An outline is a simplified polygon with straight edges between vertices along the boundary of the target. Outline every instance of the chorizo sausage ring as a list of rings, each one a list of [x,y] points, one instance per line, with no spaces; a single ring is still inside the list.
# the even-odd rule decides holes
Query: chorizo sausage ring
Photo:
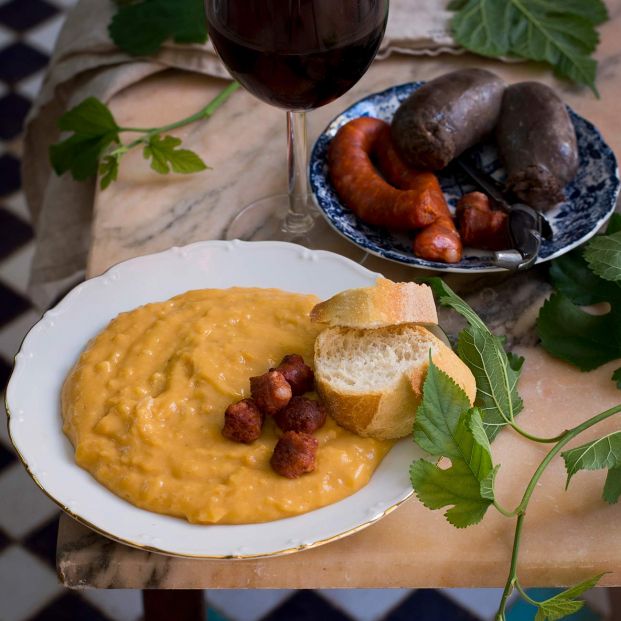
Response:
[[[379,135],[384,131],[388,124],[381,120],[367,117],[361,117],[351,121],[339,129],[329,146],[328,159],[330,179],[341,201],[362,220],[369,224],[396,230],[408,230],[422,228],[432,223],[436,217],[429,205],[430,199],[426,194],[416,190],[399,190],[391,185],[380,176],[371,159],[372,149]]]
[[[433,173],[411,170],[402,161],[393,146],[388,123],[375,118],[361,117],[351,121],[339,129],[328,150],[328,159],[330,179],[341,201],[366,223],[395,230],[426,229],[417,236],[413,246],[414,253],[421,258],[446,262],[456,262],[461,259],[462,245],[437,178]],[[382,176],[373,163],[372,156],[376,157]]]

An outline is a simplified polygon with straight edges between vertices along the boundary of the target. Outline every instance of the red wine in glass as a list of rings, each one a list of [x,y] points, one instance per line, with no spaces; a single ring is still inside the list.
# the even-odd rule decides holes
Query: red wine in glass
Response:
[[[304,112],[326,104],[348,91],[365,73],[376,54],[384,34],[388,11],[388,0],[206,0],[206,11],[210,38],[221,59],[233,76],[250,92],[263,101],[287,110],[288,129],[289,195],[285,202],[274,197],[252,204],[236,217],[226,237],[284,239],[297,239],[308,234],[314,223],[314,217],[309,209],[306,170],[306,133]]]

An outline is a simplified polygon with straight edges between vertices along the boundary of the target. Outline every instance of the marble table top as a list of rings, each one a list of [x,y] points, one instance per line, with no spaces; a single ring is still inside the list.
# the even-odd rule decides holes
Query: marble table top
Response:
[[[247,561],[208,561],[174,558],[135,549],[113,542],[63,515],[60,526],[57,555],[59,576],[67,586],[110,588],[244,588],[415,587],[493,587],[505,582],[515,523],[490,510],[481,523],[464,531],[452,528],[438,511],[429,511],[413,498],[376,524],[350,537],[307,551],[279,558]],[[163,177],[153,174],[138,152],[125,158],[118,181],[96,197],[89,274],[94,276],[120,260],[199,240],[221,237],[228,222],[243,206],[260,197],[286,191],[284,114],[239,91],[211,120],[182,129],[178,134],[214,168],[200,175]],[[537,311],[549,290],[540,269],[515,277],[497,276],[485,279],[455,277],[452,281],[498,333],[504,333],[526,360],[520,387],[525,403],[520,425],[541,435],[553,435],[620,401],[621,395],[610,380],[614,363],[586,375],[546,355],[536,344],[533,328]],[[609,506],[600,499],[604,472],[578,474],[565,493],[563,462],[556,460],[541,479],[526,517],[519,571],[523,585],[564,585],[606,570],[602,585],[621,585],[621,505]],[[526,63],[508,64],[467,55],[418,58],[395,57],[376,62],[360,83],[339,100],[309,115],[310,140],[345,106],[364,95],[401,82],[429,78],[452,69],[476,65],[494,70],[510,82],[534,78],[553,85],[576,111],[596,123],[614,150],[621,153],[621,134],[618,130],[618,102],[621,98],[621,0],[609,1],[612,20],[603,26],[598,85],[602,98],[554,79],[547,70]],[[218,80],[170,72],[147,79],[118,95],[111,103],[115,116],[125,125],[161,125],[197,110],[223,86]],[[514,505],[546,450],[507,431],[500,434],[493,446],[494,462],[504,464],[497,479],[501,504]],[[406,280],[421,274],[370,256],[365,265],[392,278]],[[326,228],[326,248],[358,259],[361,254],[352,246]],[[592,431],[599,435],[619,426],[613,418]]]

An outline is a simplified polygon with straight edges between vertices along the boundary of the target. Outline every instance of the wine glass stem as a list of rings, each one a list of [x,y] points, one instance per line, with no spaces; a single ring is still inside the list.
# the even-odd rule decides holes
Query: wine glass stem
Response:
[[[294,234],[303,234],[307,232],[313,227],[314,219],[308,208],[308,195],[307,162],[308,157],[307,140],[306,115],[304,112],[287,111],[287,125],[288,187],[289,207],[287,215],[282,226],[283,232]]]

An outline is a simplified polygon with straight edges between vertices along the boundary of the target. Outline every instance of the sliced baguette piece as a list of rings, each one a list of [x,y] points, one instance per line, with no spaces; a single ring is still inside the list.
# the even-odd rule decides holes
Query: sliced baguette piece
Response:
[[[373,287],[351,289],[344,291],[317,305],[311,311],[311,320],[333,326],[340,326],[352,328],[372,328],[409,323],[437,324],[438,320],[436,308],[431,288],[425,284],[405,283],[398,283],[379,277]]]
[[[422,398],[422,389],[429,363],[430,351],[433,363],[448,374],[465,392],[472,404],[476,393],[475,378],[467,367],[450,348],[422,326],[406,324],[369,330],[335,327],[325,329],[316,339],[314,356],[316,389],[334,419],[343,427],[361,436],[388,439],[403,437],[411,433],[416,410]]]

